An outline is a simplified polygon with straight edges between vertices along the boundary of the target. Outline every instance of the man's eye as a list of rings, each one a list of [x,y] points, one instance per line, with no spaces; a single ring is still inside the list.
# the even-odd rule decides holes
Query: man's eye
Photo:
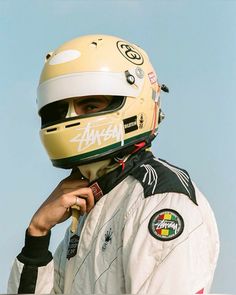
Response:
[[[91,111],[96,109],[99,108],[95,105],[89,105],[85,106],[85,108],[87,111]]]
[[[101,111],[106,108],[109,103],[108,101],[103,99],[94,98],[92,99],[88,99],[84,100],[80,99],[74,101],[74,108],[76,113],[80,115],[85,114],[95,113]]]
[[[85,105],[83,108],[83,112],[86,113],[97,112],[95,111],[99,110],[99,107],[97,105],[91,104],[87,104],[89,105]]]

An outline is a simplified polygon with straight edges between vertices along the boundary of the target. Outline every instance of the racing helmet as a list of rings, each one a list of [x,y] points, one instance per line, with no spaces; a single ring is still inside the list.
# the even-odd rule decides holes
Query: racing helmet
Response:
[[[40,136],[43,144],[54,166],[62,168],[71,168],[112,157],[128,151],[132,150],[135,144],[142,142],[150,145],[151,140],[155,137],[160,119],[160,93],[161,87],[158,82],[156,74],[145,51],[136,45],[115,36],[101,35],[87,35],[68,41],[54,51],[47,54],[44,67],[41,74],[37,94],[38,111],[41,118],[41,127]],[[106,108],[98,112],[79,115],[73,109],[72,99],[93,96],[105,96],[112,97],[111,102]]]

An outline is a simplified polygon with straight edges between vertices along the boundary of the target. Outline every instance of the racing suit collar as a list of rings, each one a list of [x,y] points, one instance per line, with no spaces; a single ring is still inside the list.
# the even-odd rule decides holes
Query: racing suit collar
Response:
[[[143,149],[129,156],[124,167],[120,166],[114,170],[106,174],[95,181],[91,182],[89,187],[91,188],[96,202],[104,195],[108,193],[128,176],[132,176],[134,178],[143,186],[144,194],[144,198],[146,198],[156,194],[160,194],[172,192],[187,196],[193,203],[197,204],[195,189],[190,177],[187,171],[169,163],[164,160],[158,159],[153,156],[152,152]]]
[[[95,202],[96,202],[104,195],[108,193],[121,182],[129,175],[130,175],[144,163],[148,161],[149,161],[149,159],[153,158],[153,154],[149,151],[144,150],[140,150],[129,157],[125,163],[125,167],[122,168],[121,166],[115,169],[99,178],[94,181],[91,182],[89,186],[92,190],[95,198]]]

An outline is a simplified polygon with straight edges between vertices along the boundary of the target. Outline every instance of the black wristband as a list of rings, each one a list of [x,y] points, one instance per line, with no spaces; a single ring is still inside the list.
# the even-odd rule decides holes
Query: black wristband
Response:
[[[25,264],[37,266],[41,266],[45,265],[50,261],[52,260],[52,255],[50,251],[48,249],[50,240],[51,232],[50,230],[47,235],[38,237],[36,236],[31,236],[29,235],[27,230],[26,229],[25,238],[25,245],[23,248],[21,252],[17,257],[19,261]]]

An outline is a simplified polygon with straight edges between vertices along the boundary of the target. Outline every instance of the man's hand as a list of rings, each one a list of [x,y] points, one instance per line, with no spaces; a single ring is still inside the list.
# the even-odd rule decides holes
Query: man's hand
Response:
[[[89,181],[77,179],[75,175],[71,175],[59,183],[59,184],[49,197],[41,206],[33,216],[28,228],[28,234],[34,236],[42,236],[47,234],[52,227],[59,223],[63,222],[71,216],[71,212],[70,207],[76,204],[76,205],[80,207],[80,214],[88,213],[94,206],[94,197],[91,189],[87,187]]]

